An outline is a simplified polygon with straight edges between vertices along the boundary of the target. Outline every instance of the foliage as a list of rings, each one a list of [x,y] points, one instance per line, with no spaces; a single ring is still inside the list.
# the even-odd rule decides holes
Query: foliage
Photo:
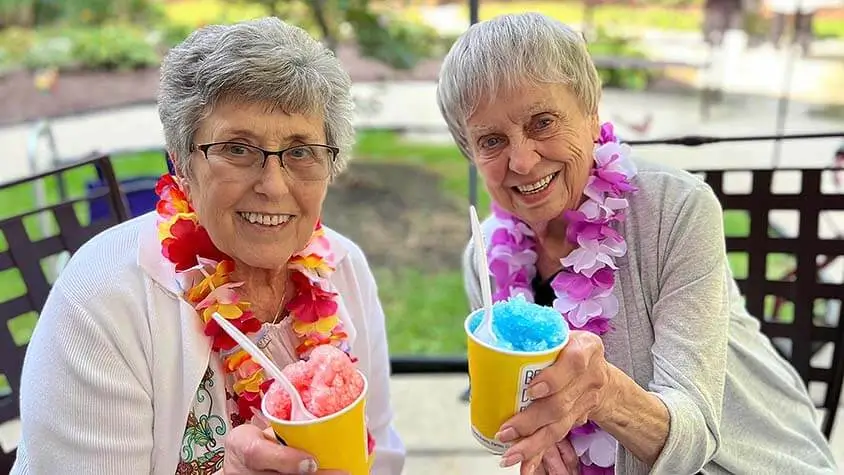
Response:
[[[129,69],[156,66],[159,60],[155,38],[144,30],[134,26],[125,24],[109,24],[98,27],[75,27],[47,28],[37,32],[18,28],[8,29],[0,33],[0,61],[9,65],[20,65],[31,69],[54,68],[62,70],[75,69]]]
[[[157,0],[0,0],[0,26],[13,26],[36,27],[59,24],[74,25],[82,24],[99,25],[112,21],[149,24],[162,19],[162,11]]]
[[[234,0],[229,2],[221,0],[178,0],[180,1],[167,2],[164,9],[166,24],[177,25],[192,30],[201,26],[214,23],[229,23],[261,17],[270,14],[263,2],[241,1]],[[282,12],[280,18],[288,19],[289,12]]]
[[[321,38],[329,48],[334,49],[347,42],[356,43],[363,55],[376,59],[398,69],[411,69],[419,60],[443,54],[451,42],[441,37],[435,29],[419,22],[409,21],[391,11],[377,8],[368,0],[314,0],[310,1],[280,0],[238,0],[228,3],[217,0],[182,0],[167,5],[166,14],[169,23],[191,29],[210,23],[229,23],[268,15],[272,15],[303,28],[316,37]],[[167,44],[176,41],[180,34],[173,34]],[[164,30],[177,33],[177,29]]]
[[[431,57],[442,53],[445,45],[437,31],[423,24],[417,24],[405,21],[393,15],[379,14],[365,8],[349,9],[346,14],[346,20],[352,26],[357,42],[362,54],[379,60],[398,69],[410,69],[421,59]]]
[[[352,40],[356,42],[362,54],[385,63],[397,69],[409,69],[415,66],[419,60],[433,56],[442,52],[444,43],[435,29],[426,25],[405,20],[389,10],[377,9],[367,0],[312,0],[304,2],[289,0],[239,0],[239,4],[260,8],[267,14],[275,15],[303,27],[316,36],[321,37],[328,47],[335,49],[346,40]]]
[[[623,37],[610,35],[604,29],[598,28],[596,39],[588,44],[588,49],[593,56],[631,58],[646,58],[645,54],[628,39]],[[601,78],[604,87],[616,87],[625,89],[640,90],[645,89],[654,77],[654,73],[648,70],[629,68],[598,68],[598,72]]]
[[[74,40],[71,55],[78,63],[94,69],[130,69],[154,66],[158,64],[159,58],[154,45],[143,30],[136,29],[128,25],[109,25],[100,28],[81,30]]]
[[[0,0],[0,69],[14,69],[19,67],[61,69],[127,69],[154,66],[160,60],[157,52],[158,40],[143,26],[159,24],[164,17],[163,5],[158,0]]]

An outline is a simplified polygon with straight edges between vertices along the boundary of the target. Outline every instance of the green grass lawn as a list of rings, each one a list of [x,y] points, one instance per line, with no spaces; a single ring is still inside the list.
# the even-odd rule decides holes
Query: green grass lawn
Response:
[[[410,268],[397,271],[386,269],[374,269],[378,279],[381,298],[388,318],[388,327],[391,349],[394,354],[450,354],[463,352],[465,345],[460,324],[468,309],[457,262],[453,270],[432,275],[422,273]],[[418,165],[443,176],[441,191],[464,203],[468,193],[467,162],[454,146],[411,143],[403,140],[391,133],[360,133],[355,160],[374,162],[395,162]],[[157,152],[118,157],[114,162],[118,176],[157,175],[165,170],[161,155]],[[22,188],[0,191],[0,219],[32,208],[34,204],[32,188]],[[0,302],[22,294],[25,290],[16,271],[0,272]],[[724,215],[726,233],[731,236],[747,236],[750,222],[742,213],[728,212]],[[28,315],[14,320],[12,324],[16,340],[22,343],[28,341],[36,315]],[[94,177],[94,170],[81,170],[68,176],[69,189],[75,196],[84,192],[84,182]],[[747,262],[746,255],[730,255],[730,263],[739,279],[746,274]],[[794,261],[787,256],[772,256],[774,267],[772,278],[783,272]],[[480,212],[485,215],[490,201],[482,188],[479,194]],[[54,183],[46,183],[51,200],[57,199]],[[33,235],[39,235],[34,218],[27,225]],[[0,238],[0,250],[5,250],[5,243]],[[80,209],[80,216],[86,216],[86,210]]]

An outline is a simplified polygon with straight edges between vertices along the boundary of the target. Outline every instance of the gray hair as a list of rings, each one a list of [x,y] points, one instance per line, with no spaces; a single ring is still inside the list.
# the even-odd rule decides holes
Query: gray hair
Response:
[[[199,122],[209,115],[217,102],[228,98],[265,104],[289,113],[323,113],[328,144],[338,147],[340,151],[331,173],[332,178],[345,168],[354,139],[354,131],[351,120],[354,105],[351,93],[351,80],[334,54],[300,28],[288,24],[274,17],[227,25],[212,25],[196,30],[168,53],[161,66],[158,107],[168,149],[175,156],[177,169],[184,174],[189,173],[188,157]]]
[[[582,36],[567,25],[539,13],[520,13],[500,16],[471,26],[452,46],[441,67],[437,92],[437,101],[450,132],[464,155],[471,158],[465,130],[467,120],[474,112],[482,100],[493,100],[497,94],[523,86],[549,83],[565,85],[578,99],[585,113],[597,115],[601,94],[601,81]]]

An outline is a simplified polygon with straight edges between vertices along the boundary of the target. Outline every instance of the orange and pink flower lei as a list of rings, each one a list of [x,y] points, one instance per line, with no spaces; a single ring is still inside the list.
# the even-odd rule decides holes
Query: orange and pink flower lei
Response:
[[[220,354],[224,369],[234,376],[233,390],[238,412],[230,417],[233,426],[252,420],[256,411],[260,411],[261,401],[272,382],[257,363],[226,334],[211,316],[216,311],[253,340],[258,340],[265,330],[250,308],[250,303],[240,298],[237,290],[244,282],[234,282],[231,277],[235,267],[233,260],[216,248],[173,176],[164,174],[156,185],[156,192],[160,199],[156,207],[159,217],[158,230],[163,256],[175,265],[176,272],[187,276],[191,284],[184,292],[184,299],[193,305],[204,324],[204,333],[211,338],[212,349]],[[346,341],[347,335],[339,318],[337,296],[328,280],[334,269],[334,258],[320,221],[306,247],[290,259],[288,266],[295,292],[285,309],[293,320],[292,329],[300,341],[296,351],[300,359],[306,359],[313,347],[329,343],[343,349],[354,360]],[[370,436],[370,451],[374,441]]]

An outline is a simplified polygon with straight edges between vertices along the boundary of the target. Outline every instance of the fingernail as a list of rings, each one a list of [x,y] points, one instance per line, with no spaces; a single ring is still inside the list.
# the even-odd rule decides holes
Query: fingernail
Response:
[[[316,462],[312,459],[305,459],[300,462],[299,467],[299,474],[306,474],[315,473],[318,468]]]
[[[516,431],[512,427],[508,427],[498,432],[494,437],[501,442],[508,442],[516,439],[518,435]]]
[[[528,393],[531,398],[534,399],[540,398],[546,396],[549,392],[549,386],[544,381],[533,386],[528,389]]]
[[[532,475],[536,472],[537,466],[537,462],[536,464],[535,462],[530,465],[529,466],[527,470],[528,472],[528,474]]]
[[[518,463],[522,461],[522,455],[518,453],[511,455],[503,458],[499,464],[501,468],[509,467]]]

